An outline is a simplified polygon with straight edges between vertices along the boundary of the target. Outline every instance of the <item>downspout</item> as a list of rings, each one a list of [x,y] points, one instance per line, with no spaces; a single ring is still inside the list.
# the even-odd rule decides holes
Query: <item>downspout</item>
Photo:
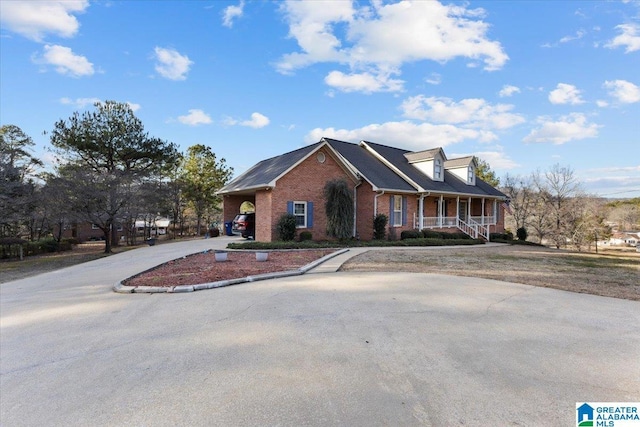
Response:
[[[378,197],[379,197],[385,194],[385,192],[383,189],[381,192],[375,195],[374,200],[374,219],[376,215],[377,216],[378,211],[377,210],[377,201]]]
[[[353,217],[353,229],[352,236],[355,237],[359,237],[357,234],[357,189],[359,185],[361,185],[362,181],[359,181],[354,187],[353,192],[354,190],[353,199],[353,210],[354,208]]]

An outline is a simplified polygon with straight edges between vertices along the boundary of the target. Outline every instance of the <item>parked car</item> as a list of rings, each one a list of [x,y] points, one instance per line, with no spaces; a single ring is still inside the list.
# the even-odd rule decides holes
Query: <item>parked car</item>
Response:
[[[246,213],[244,214],[238,214],[233,221],[232,230],[241,233],[242,237],[247,238],[255,238],[255,213]]]

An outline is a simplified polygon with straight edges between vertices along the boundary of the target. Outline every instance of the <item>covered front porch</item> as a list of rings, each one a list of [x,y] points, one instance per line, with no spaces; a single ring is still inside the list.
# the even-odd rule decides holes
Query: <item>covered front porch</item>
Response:
[[[500,206],[499,199],[471,197],[450,197],[443,194],[434,196],[423,196],[419,198],[418,213],[414,215],[414,229],[456,228],[474,238],[483,238],[488,241],[491,232],[495,232],[499,221],[499,212]]]

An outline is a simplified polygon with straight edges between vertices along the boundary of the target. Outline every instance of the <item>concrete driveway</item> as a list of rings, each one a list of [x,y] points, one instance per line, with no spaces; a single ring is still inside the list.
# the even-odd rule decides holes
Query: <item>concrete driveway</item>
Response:
[[[379,274],[345,273],[312,274],[186,294],[116,294],[110,290],[114,282],[170,258],[226,244],[227,237],[144,248],[32,278],[0,285],[0,425],[5,426],[152,426],[254,426],[503,425],[574,425],[576,401],[640,401],[640,303],[480,279],[424,274],[391,273]]]

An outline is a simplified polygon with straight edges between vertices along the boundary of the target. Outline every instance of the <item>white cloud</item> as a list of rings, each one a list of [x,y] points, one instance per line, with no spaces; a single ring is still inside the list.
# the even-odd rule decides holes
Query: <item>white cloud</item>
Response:
[[[499,96],[502,97],[511,97],[513,94],[522,92],[521,91],[518,87],[511,85],[504,85],[502,89],[499,92]]]
[[[433,72],[430,76],[425,79],[426,82],[433,85],[437,85],[441,84],[442,80],[442,76],[438,73]]]
[[[625,47],[625,53],[628,53],[640,50],[640,24],[630,23],[628,24],[622,24],[615,27],[617,28],[621,33],[606,44],[605,47],[610,48]]]
[[[609,89],[609,94],[620,102],[623,103],[633,103],[640,102],[640,87],[639,87],[632,83],[624,80],[616,80],[612,81],[605,81],[603,86],[607,89]]]
[[[77,1],[0,1],[0,20],[5,27],[14,32],[36,41],[42,41],[46,33],[68,38],[74,36],[79,28],[79,24],[74,14],[82,13],[89,5],[89,0],[81,0]]]
[[[241,1],[237,6],[233,5],[226,7],[223,11],[223,25],[230,28],[233,26],[233,20],[236,18],[242,17],[243,15],[244,1]]]
[[[607,107],[610,104],[607,101],[603,100],[597,100],[596,103],[597,106],[601,108]]]
[[[327,137],[354,142],[362,140],[367,140],[418,151],[429,148],[445,146],[467,140],[480,140],[484,142],[495,140],[496,136],[491,132],[480,130],[462,128],[447,124],[436,125],[428,123],[417,124],[411,121],[389,122],[379,124],[372,124],[356,129],[315,128],[305,136],[306,143],[313,143],[318,141],[323,137]]]
[[[402,90],[404,81],[390,78],[390,75],[385,75],[381,74],[373,75],[369,73],[361,73],[345,74],[339,71],[331,71],[325,78],[325,83],[328,85],[344,92],[354,92],[354,91],[366,93],[379,92],[392,92]]]
[[[251,119],[243,121],[240,124],[244,126],[255,128],[261,128],[267,126],[270,122],[269,118],[257,112],[251,114]]]
[[[262,114],[257,112],[251,114],[251,120],[240,120],[234,119],[230,117],[225,118],[224,124],[231,126],[239,125],[241,126],[250,127],[255,129],[262,128],[266,126],[270,123],[270,119]]]
[[[197,109],[188,110],[189,114],[178,117],[178,121],[183,124],[191,126],[195,126],[204,124],[208,124],[213,123],[211,119],[203,110]]]
[[[141,108],[141,105],[136,103],[134,103],[127,101],[126,103],[132,111],[133,112],[135,113],[137,111]]]
[[[577,89],[577,87],[571,84],[559,83],[556,89],[550,92],[548,97],[549,101],[553,104],[569,104],[573,105],[585,103],[580,97],[581,91]]]
[[[541,143],[550,142],[554,144],[562,144],[572,140],[579,140],[587,138],[593,138],[598,136],[598,128],[602,126],[593,123],[589,123],[585,115],[580,113],[571,113],[570,115],[561,117],[557,122],[547,117],[539,117],[537,121],[540,127],[531,131],[523,140],[526,143]]]
[[[562,37],[559,41],[559,43],[566,43],[574,40],[578,40],[582,38],[585,34],[586,36],[586,31],[582,29],[577,31],[575,35],[566,36]]]
[[[489,129],[506,129],[526,121],[522,116],[511,112],[513,105],[505,104],[490,105],[485,99],[470,98],[456,102],[448,98],[440,97],[426,97],[419,95],[407,99],[402,103],[401,107],[404,117],[422,120],[429,120],[440,123],[457,124],[467,127]]]
[[[88,106],[92,106],[96,103],[103,101],[98,98],[79,98],[73,99],[66,97],[60,98],[60,103],[64,105],[71,105],[78,109],[83,109]],[[140,104],[132,103],[127,101],[126,103],[133,112],[135,112],[141,108]]]
[[[34,63],[52,65],[58,73],[75,77],[89,76],[94,74],[93,64],[88,61],[86,57],[80,55],[76,55],[70,48],[57,45],[45,45],[42,56],[33,58]]]
[[[162,76],[171,80],[185,80],[190,67],[193,63],[186,55],[182,55],[174,49],[167,48],[155,47],[155,59],[158,61],[154,69]]]
[[[98,98],[76,98],[75,100],[65,97],[60,99],[60,103],[64,105],[71,105],[79,109],[83,109],[88,106],[91,106],[98,102],[102,101]]]
[[[377,76],[374,80],[381,80],[380,76],[398,73],[403,63],[427,60],[443,63],[461,56],[475,62],[482,61],[486,70],[498,70],[509,60],[500,43],[487,38],[488,24],[480,20],[484,12],[480,9],[468,9],[464,6],[446,5],[430,1],[406,1],[390,4],[374,1],[371,7],[355,9],[352,2],[345,1],[333,2],[329,8],[325,2],[305,2],[287,1],[280,6],[289,25],[289,35],[297,41],[301,51],[285,54],[276,65],[277,71],[286,74],[315,63],[326,62],[340,63],[349,67],[349,73],[342,72],[342,76]],[[361,87],[370,92],[372,85],[354,81],[353,91]],[[379,85],[380,90],[402,90],[400,85]],[[345,29],[337,33],[336,28]]]

